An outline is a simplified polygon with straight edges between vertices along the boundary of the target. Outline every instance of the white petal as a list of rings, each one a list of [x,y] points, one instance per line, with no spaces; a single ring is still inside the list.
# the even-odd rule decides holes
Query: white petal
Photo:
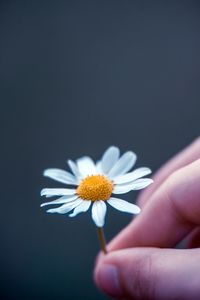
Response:
[[[81,176],[77,166],[76,163],[71,160],[69,160],[67,161],[69,166],[71,170],[77,179],[78,178]]]
[[[78,214],[82,212],[86,212],[89,208],[91,204],[91,201],[86,200],[82,200],[84,201],[74,209],[73,213],[70,214],[69,217],[74,217]]]
[[[97,161],[96,164],[96,169],[98,174],[103,174],[102,168],[101,161]]]
[[[66,184],[78,185],[77,184],[77,179],[70,173],[66,171],[60,169],[52,168],[50,169],[46,169],[43,174],[45,176],[60,182]]]
[[[70,211],[82,203],[84,201],[81,199],[77,199],[73,201],[65,204],[57,208],[55,208],[47,210],[48,213],[55,213],[64,214]]]
[[[99,201],[95,201],[92,207],[92,218],[97,227],[103,227],[105,223],[106,207],[106,205],[104,201],[100,200]]]
[[[126,183],[128,184],[116,185],[115,185],[113,190],[113,194],[123,194],[127,193],[132,190],[133,190],[134,184],[135,183]]]
[[[77,160],[77,163],[79,171],[83,177],[85,177],[89,175],[93,175],[97,173],[95,165],[93,161],[90,157],[84,156],[86,157],[83,157]]]
[[[74,196],[63,196],[53,201],[48,202],[44,203],[41,204],[40,207],[47,206],[45,205],[57,204],[61,204],[70,202],[77,199],[79,197],[76,195],[72,195]]]
[[[139,179],[133,182],[132,185],[133,185],[132,190],[139,190],[144,188],[153,183],[153,180],[149,178],[145,178],[143,179]]]
[[[70,195],[74,195],[76,193],[76,189],[71,189],[55,188],[44,188],[46,189],[42,189],[41,194],[41,196],[51,197],[54,196],[59,196]]]
[[[153,183],[153,180],[149,178],[141,178],[143,179],[138,179],[132,182],[131,182],[124,184],[118,184],[114,185],[113,194],[122,194],[127,193],[132,190],[138,190],[142,189],[146,187],[152,183]]]
[[[135,214],[139,214],[141,210],[138,206],[121,199],[115,198],[110,198],[107,202],[113,207],[118,210],[124,212]]]
[[[117,184],[121,184],[131,182],[139,178],[147,175],[151,173],[151,170],[150,169],[145,167],[142,167],[137,169],[132,172],[119,176],[115,177],[114,179],[114,183]]]
[[[133,166],[135,163],[137,158],[136,154],[130,151],[129,151],[125,153],[121,156],[121,157],[116,163],[107,175],[111,178],[113,178],[117,176],[122,175],[129,171]]]
[[[108,148],[103,155],[102,160],[102,169],[105,174],[107,174],[115,164],[118,160],[119,158],[120,152],[118,148],[114,146],[112,146]]]

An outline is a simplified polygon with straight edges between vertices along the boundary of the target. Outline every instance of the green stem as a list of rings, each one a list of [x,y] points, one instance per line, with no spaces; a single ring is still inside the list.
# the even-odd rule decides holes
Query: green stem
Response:
[[[98,236],[101,248],[105,255],[106,253],[107,255],[106,242],[104,232],[103,227],[99,227],[97,228]]]

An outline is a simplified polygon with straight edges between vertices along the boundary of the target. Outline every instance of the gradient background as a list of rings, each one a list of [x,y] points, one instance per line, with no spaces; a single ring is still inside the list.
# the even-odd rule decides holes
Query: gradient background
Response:
[[[87,154],[97,159],[110,144],[118,145],[123,151],[132,149],[139,155],[137,166],[148,166],[155,170],[167,159],[199,135],[200,115],[200,6],[199,1],[79,1],[43,1],[0,1],[0,69],[1,175],[1,196],[0,225],[1,238],[0,255],[0,297],[4,300],[98,299],[109,299],[97,290],[92,281],[92,272],[94,260],[99,248],[95,229],[89,214],[83,214],[74,219],[59,215],[48,215],[39,206],[44,199],[40,198],[39,193],[42,187],[58,187],[63,185],[41,177],[43,169],[50,167],[66,168],[66,158],[75,158]],[[131,220],[131,216],[109,209],[107,215],[106,232],[108,240],[112,237]],[[126,199],[134,201],[137,193],[131,193]]]

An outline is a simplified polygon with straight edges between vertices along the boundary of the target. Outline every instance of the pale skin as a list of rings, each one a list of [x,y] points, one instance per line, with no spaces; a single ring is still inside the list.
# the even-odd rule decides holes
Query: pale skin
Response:
[[[182,300],[187,299],[200,300],[200,247],[200,213],[200,137],[194,141],[194,142],[164,165],[154,176],[154,183],[139,196],[138,202],[143,212],[138,216],[109,243],[108,247],[108,255],[100,254],[97,260],[94,275],[97,286],[107,294],[117,299],[138,299],[167,300],[178,299]],[[176,244],[184,240],[185,249],[175,249]]]

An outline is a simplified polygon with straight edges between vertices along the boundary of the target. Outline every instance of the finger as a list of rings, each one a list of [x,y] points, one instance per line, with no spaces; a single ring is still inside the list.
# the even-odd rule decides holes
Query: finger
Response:
[[[168,247],[173,247],[181,240],[195,227],[200,225],[200,159],[177,171],[170,176],[151,197],[151,201],[146,204],[141,214],[114,239],[109,246],[109,250],[114,250],[124,248],[137,246]]]
[[[183,299],[194,300],[199,299],[200,291],[200,249],[181,250],[148,248],[135,248],[116,251],[106,255],[98,263],[95,270],[95,280],[98,287],[111,296],[118,298],[139,300],[146,299],[162,300]]]
[[[200,158],[200,137],[178,154],[170,160],[155,174],[153,178],[154,180],[154,184],[150,186],[142,192],[138,198],[138,202],[141,207],[145,206],[146,201],[150,199],[151,196],[166,179],[171,174],[178,169],[187,165]]]

